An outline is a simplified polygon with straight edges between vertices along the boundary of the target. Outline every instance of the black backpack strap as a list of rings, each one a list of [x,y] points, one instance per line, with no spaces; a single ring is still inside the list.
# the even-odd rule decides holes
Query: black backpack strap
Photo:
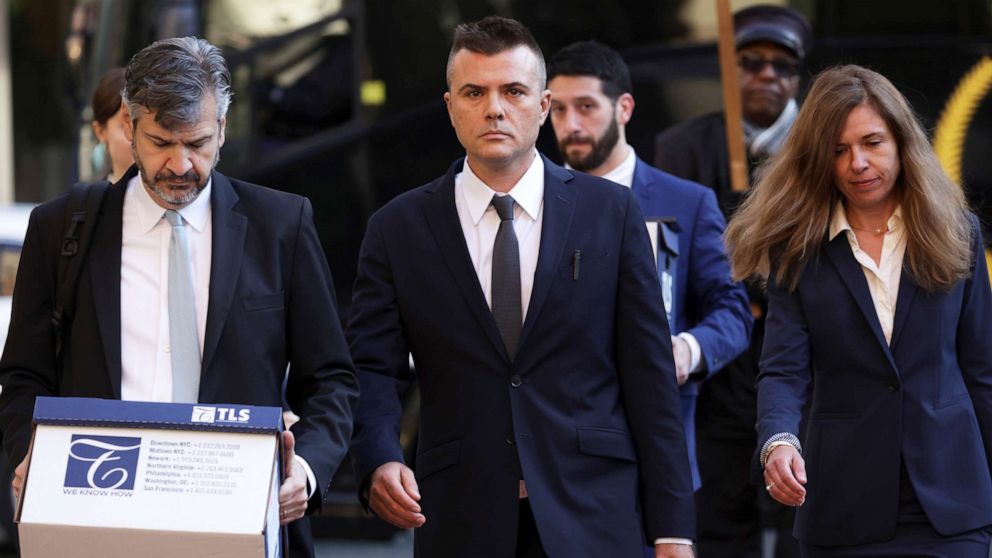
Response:
[[[55,305],[53,310],[52,323],[55,329],[57,362],[61,363],[65,333],[71,324],[75,307],[77,286],[83,265],[86,260],[98,216],[105,194],[111,184],[107,179],[93,184],[77,184],[72,187],[68,195],[63,238],[58,269]]]

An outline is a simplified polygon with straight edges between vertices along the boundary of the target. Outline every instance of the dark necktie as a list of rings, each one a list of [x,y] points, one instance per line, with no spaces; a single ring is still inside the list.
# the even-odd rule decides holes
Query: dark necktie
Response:
[[[495,208],[500,218],[500,225],[495,239],[492,258],[491,307],[498,329],[511,360],[515,357],[522,328],[521,290],[520,283],[520,259],[518,243],[513,224],[513,215],[514,199],[509,196],[494,196],[491,203]]]
[[[172,234],[169,253],[168,288],[168,300],[172,370],[173,374],[173,402],[197,403],[199,386],[201,361],[195,307],[195,301],[187,236],[182,218],[179,213],[173,210],[166,210],[165,215],[172,228]]]

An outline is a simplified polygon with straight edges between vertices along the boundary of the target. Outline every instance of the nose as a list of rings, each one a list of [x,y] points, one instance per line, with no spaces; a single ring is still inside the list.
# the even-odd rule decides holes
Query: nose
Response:
[[[189,151],[186,146],[180,144],[175,146],[170,154],[165,166],[170,171],[180,177],[190,171],[193,167]]]
[[[765,60],[763,65],[760,71],[757,76],[764,80],[773,80],[778,79],[771,61]]]
[[[857,174],[861,173],[868,169],[869,165],[868,155],[864,150],[856,147],[851,150],[851,160],[850,164],[851,170]]]
[[[501,100],[499,95],[489,95],[489,101],[486,107],[486,116],[487,120],[502,120],[505,115]]]
[[[578,115],[577,111],[569,110],[566,108],[563,112],[563,117],[565,129],[569,134],[581,132],[580,118]]]

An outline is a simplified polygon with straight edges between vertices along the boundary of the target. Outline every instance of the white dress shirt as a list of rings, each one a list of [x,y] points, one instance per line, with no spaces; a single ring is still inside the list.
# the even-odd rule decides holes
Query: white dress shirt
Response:
[[[473,173],[466,158],[462,172],[455,176],[455,197],[456,209],[469,253],[487,302],[491,306],[492,258],[494,242],[500,223],[499,217],[491,202],[494,195],[500,195],[485,184]],[[533,163],[508,193],[515,201],[513,226],[517,237],[520,255],[521,315],[525,320],[532,291],[539,252],[542,225],[544,182],[544,167],[542,158],[535,153]]]
[[[635,150],[630,146],[628,146],[629,153],[620,164],[606,173],[601,177],[631,189],[637,160]],[[690,351],[690,362],[689,369],[691,373],[700,372],[703,368],[706,362],[702,358],[702,352],[701,347],[697,339],[690,332],[680,332],[676,336],[686,341]]]
[[[172,370],[168,305],[168,261],[172,230],[164,216],[166,211],[154,201],[144,186],[139,174],[131,179],[126,186],[122,216],[121,283],[121,400],[172,402]],[[200,195],[190,204],[178,210],[186,227],[192,276],[198,339],[202,358],[208,305],[212,250],[212,214],[210,202],[211,178]],[[296,459],[303,467],[308,479],[308,498],[316,488],[316,478],[307,461],[297,454]]]
[[[845,232],[855,258],[859,263],[866,278],[876,313],[887,343],[891,343],[891,338],[904,256],[906,247],[905,230],[902,222],[901,205],[897,207],[887,222],[887,230],[884,235],[881,256],[878,264],[865,252],[860,247],[855,234],[849,223],[842,204],[838,203],[833,213],[828,236],[832,241],[840,232]]]
[[[171,227],[164,217],[165,210],[154,201],[142,183],[139,173],[127,183],[123,207],[121,266],[121,398],[125,400],[172,402],[172,371],[168,306],[168,265]],[[193,202],[178,211],[186,227],[191,263],[198,339],[202,358],[208,302],[212,246],[212,225],[210,199],[211,181]]]

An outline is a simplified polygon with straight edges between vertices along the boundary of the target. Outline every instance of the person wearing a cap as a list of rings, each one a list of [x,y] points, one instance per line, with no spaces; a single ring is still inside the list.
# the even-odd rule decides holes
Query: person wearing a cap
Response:
[[[703,384],[697,404],[696,419],[697,458],[703,486],[696,493],[699,556],[703,558],[761,557],[761,526],[772,525],[778,530],[775,558],[798,556],[798,549],[791,533],[792,511],[770,500],[752,477],[750,469],[757,441],[755,429],[756,413],[755,382],[763,339],[765,298],[758,288],[748,288],[755,321],[749,350]],[[805,17],[795,10],[780,6],[756,5],[734,13],[735,40],[748,164],[752,177],[758,165],[781,148],[796,117],[801,67],[812,43],[812,29]],[[657,135],[654,166],[675,175],[714,188],[722,211],[728,219],[742,198],[740,193],[732,192],[723,112],[717,112],[684,122]]]

